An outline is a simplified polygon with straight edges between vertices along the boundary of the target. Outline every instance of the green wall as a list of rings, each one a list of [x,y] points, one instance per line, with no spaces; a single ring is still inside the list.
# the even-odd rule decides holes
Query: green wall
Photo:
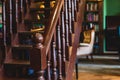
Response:
[[[103,0],[103,29],[107,28],[106,27],[106,16],[111,16],[120,15],[120,0]],[[103,42],[104,46],[103,49],[104,47],[104,51],[106,51],[105,48],[105,38],[104,40],[104,44]]]
[[[103,22],[104,20],[103,24],[104,26],[103,25],[104,30],[106,26],[105,17],[107,16],[111,16],[120,15],[120,0],[103,0],[103,13],[104,11],[103,16],[103,20],[104,18]]]
[[[107,10],[106,8],[107,12],[107,16],[109,16],[120,15],[120,0],[105,0],[107,5],[106,6]]]

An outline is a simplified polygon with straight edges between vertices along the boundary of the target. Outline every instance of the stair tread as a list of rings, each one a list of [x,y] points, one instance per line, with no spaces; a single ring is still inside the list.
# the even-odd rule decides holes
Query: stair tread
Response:
[[[49,7],[51,8],[42,8],[44,7],[40,8],[40,5],[44,5],[44,3],[40,2],[36,2],[38,3],[32,3],[30,7],[30,8],[31,13],[33,11],[40,11],[47,10],[51,10],[53,8]]]
[[[24,49],[28,48],[32,48],[32,45],[14,45],[13,48],[26,48]]]
[[[39,32],[40,33],[44,33],[44,30],[39,30],[41,31],[20,31],[17,33],[22,34],[31,34]]]
[[[19,65],[30,65],[30,61],[21,60],[17,60],[11,59],[12,60],[8,60],[4,62],[4,64],[8,64]]]

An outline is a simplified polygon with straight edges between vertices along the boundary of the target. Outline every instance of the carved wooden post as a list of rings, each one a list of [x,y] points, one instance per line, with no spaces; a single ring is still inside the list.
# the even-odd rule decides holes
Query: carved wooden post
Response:
[[[38,75],[37,78],[38,76],[37,80],[45,80],[44,77],[44,70],[46,67],[46,54],[42,54],[44,53],[44,49],[42,44],[43,42],[43,38],[42,34],[38,33],[36,33],[33,38],[34,38],[35,45],[34,45],[32,50],[31,48],[30,59],[31,67],[33,67],[33,68],[37,74]]]

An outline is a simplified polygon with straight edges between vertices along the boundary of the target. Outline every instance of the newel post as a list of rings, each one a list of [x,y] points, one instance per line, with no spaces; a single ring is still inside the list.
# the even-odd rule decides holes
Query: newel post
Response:
[[[44,70],[46,67],[46,54],[44,54],[44,48],[42,44],[43,42],[43,38],[42,34],[38,33],[37,33],[33,36],[33,40],[35,44],[34,46],[33,44],[33,48],[31,49],[30,58],[30,62],[31,66],[35,71],[36,76],[37,74],[37,80],[45,80],[44,77]]]

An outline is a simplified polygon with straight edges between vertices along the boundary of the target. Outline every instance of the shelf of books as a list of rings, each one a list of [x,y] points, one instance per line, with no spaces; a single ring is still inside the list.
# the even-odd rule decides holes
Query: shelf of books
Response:
[[[95,37],[95,41],[94,48],[95,48],[94,52],[96,53],[100,52],[101,42],[101,38],[100,40],[101,36],[100,38],[100,33],[102,29],[102,25],[101,27],[102,23],[102,3],[101,5],[102,0],[86,0],[85,12],[84,17],[84,21],[83,30],[88,30],[86,29],[94,28],[96,32]]]

